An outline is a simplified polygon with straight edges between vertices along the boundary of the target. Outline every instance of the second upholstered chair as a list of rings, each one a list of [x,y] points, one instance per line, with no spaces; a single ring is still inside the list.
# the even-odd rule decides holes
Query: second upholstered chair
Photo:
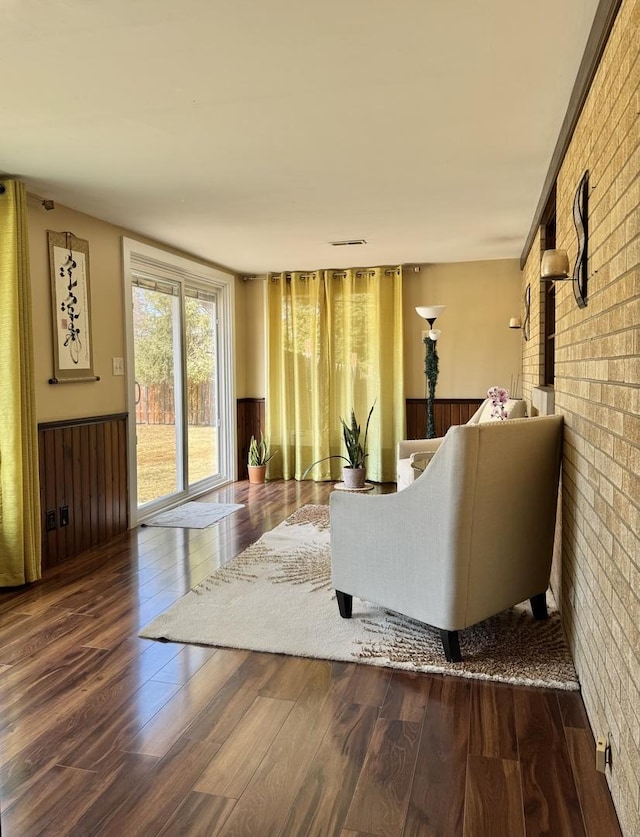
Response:
[[[433,439],[402,440],[398,443],[397,452],[397,486],[398,490],[404,489],[414,481],[424,470],[444,437]],[[481,424],[500,421],[492,415],[493,407],[491,399],[486,398],[466,424]],[[510,399],[503,405],[508,419],[526,417],[527,413],[526,401],[520,399]]]

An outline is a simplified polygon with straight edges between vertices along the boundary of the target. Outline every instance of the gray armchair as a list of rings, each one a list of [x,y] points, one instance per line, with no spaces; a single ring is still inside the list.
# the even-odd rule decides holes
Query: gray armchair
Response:
[[[447,660],[461,661],[458,632],[529,598],[536,618],[546,618],[546,594],[551,568],[561,456],[562,416],[551,416],[451,427],[440,443],[424,473],[401,493],[371,496],[333,492],[330,499],[332,579],[342,617],[351,617],[353,595],[439,628]]]

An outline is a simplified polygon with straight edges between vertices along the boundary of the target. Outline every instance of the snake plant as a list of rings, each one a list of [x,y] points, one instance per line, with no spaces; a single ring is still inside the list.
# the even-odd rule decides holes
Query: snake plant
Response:
[[[365,428],[364,437],[361,442],[361,427],[358,423],[356,418],[354,409],[351,410],[350,422],[348,423],[342,418],[340,418],[343,434],[343,438],[347,452],[347,456],[336,454],[328,456],[318,460],[310,465],[305,471],[303,475],[303,480],[314,466],[324,461],[335,458],[339,458],[345,461],[350,468],[360,468],[365,466],[365,462],[368,455],[367,450],[367,442],[368,430],[371,417],[375,405],[375,401],[369,412]]]
[[[260,466],[265,465],[272,459],[276,452],[270,453],[268,441],[266,440],[261,432],[259,441],[252,435],[250,442],[248,454],[248,466]]]

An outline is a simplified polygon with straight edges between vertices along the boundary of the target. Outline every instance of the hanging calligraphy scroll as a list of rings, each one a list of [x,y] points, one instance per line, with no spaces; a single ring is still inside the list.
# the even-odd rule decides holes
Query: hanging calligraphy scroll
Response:
[[[58,232],[48,231],[52,308],[54,376],[49,382],[54,383],[89,381],[100,380],[94,375],[91,336],[89,266],[89,249],[87,241],[77,238],[70,232]]]

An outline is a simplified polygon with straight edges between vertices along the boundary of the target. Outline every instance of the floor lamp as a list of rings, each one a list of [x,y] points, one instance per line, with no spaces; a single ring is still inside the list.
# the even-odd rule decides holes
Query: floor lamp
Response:
[[[415,308],[417,314],[429,323],[429,332],[424,339],[425,349],[425,374],[427,386],[426,413],[426,438],[430,439],[436,437],[434,409],[435,393],[439,370],[439,360],[437,350],[437,341],[441,333],[439,329],[434,329],[435,320],[442,314],[446,306],[439,305],[435,306],[420,306]]]

